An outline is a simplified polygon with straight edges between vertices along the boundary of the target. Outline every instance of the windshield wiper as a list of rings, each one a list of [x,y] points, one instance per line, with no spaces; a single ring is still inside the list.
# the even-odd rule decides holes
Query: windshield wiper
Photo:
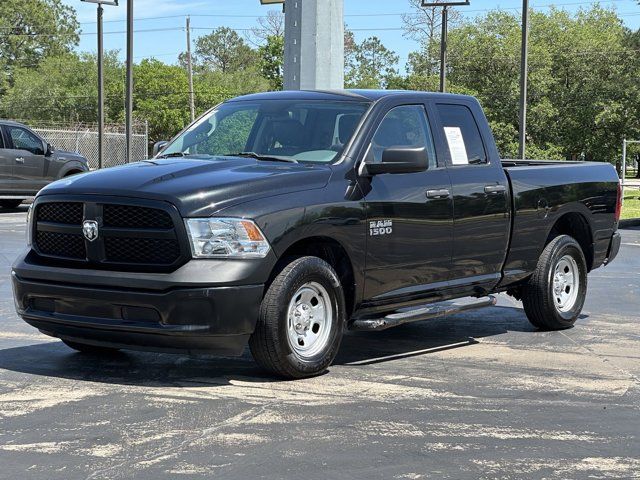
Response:
[[[183,157],[186,155],[182,152],[173,152],[171,153],[163,154],[158,156],[157,158],[166,158],[179,157]]]
[[[241,152],[232,154],[228,156],[235,156],[253,158],[257,160],[266,161],[277,161],[293,163],[298,163],[298,161],[292,158],[278,156],[264,155],[258,154],[254,152]]]

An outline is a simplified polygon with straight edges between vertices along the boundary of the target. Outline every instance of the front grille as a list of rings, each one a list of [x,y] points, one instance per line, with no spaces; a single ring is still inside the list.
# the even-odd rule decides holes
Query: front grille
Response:
[[[173,223],[169,214],[162,210],[150,208],[122,205],[107,204],[104,207],[104,226],[109,227],[140,228],[146,229],[151,228],[168,229],[173,227]]]
[[[181,219],[167,207],[157,208],[145,206],[104,202],[64,202],[49,201],[36,204],[34,214],[35,223],[33,235],[34,250],[42,257],[50,257],[60,260],[73,260],[76,265],[81,262],[93,268],[124,269],[155,269],[166,270],[171,267],[177,267],[181,260],[186,260],[179,236]],[[98,237],[92,241],[85,239],[83,232],[83,220],[93,220],[98,222]]]
[[[79,234],[70,234],[42,231],[38,231],[36,237],[36,242],[41,253],[51,256],[64,258],[86,260],[86,250],[83,235]]]
[[[105,257],[114,262],[156,264],[164,265],[173,263],[180,255],[180,250],[178,242],[174,239],[132,238],[127,238],[107,237],[105,240]]]
[[[59,203],[44,203],[38,208],[37,215],[37,220],[39,221],[66,224],[73,224],[80,225],[83,220],[83,204],[78,202],[69,202]]]

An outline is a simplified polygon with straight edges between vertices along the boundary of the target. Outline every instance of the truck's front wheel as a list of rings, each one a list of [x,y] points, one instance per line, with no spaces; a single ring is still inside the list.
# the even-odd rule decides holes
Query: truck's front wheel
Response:
[[[532,324],[540,329],[554,330],[572,327],[577,319],[584,304],[587,288],[587,268],[585,258],[580,246],[575,239],[567,235],[561,235],[552,240],[545,248],[538,262],[536,270],[523,290],[522,298],[526,315]]]
[[[308,256],[294,259],[278,274],[270,285],[263,299],[256,328],[249,341],[250,348],[256,362],[265,369],[279,376],[290,378],[301,378],[316,375],[325,371],[336,356],[342,336],[345,316],[344,296],[340,280],[331,266],[320,258]]]

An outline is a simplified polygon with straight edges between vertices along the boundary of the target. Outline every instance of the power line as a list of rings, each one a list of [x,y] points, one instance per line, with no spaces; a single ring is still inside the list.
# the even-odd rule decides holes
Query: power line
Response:
[[[228,18],[250,18],[255,19],[264,17],[261,15],[230,14],[180,14],[176,15],[172,15],[136,18],[135,21],[147,21],[163,19],[172,19],[183,18],[190,16],[193,18],[201,17]],[[418,12],[407,11],[405,12],[381,12],[369,13],[345,14],[344,17],[374,17],[397,16],[410,15]],[[562,3],[552,3],[548,4],[532,5],[531,8],[537,9],[557,7],[595,4],[600,2],[592,1],[578,1]],[[465,9],[463,13],[472,12],[485,12],[495,10],[490,8],[484,9]],[[116,20],[107,20],[103,23],[124,23],[125,19],[118,19]],[[499,7],[498,10],[520,10],[520,7]],[[95,22],[80,22],[81,25],[88,25],[95,24]],[[606,3],[620,2],[625,0],[607,0]]]

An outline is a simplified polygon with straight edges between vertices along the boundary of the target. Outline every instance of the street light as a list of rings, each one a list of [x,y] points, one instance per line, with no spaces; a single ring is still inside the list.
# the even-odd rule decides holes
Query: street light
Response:
[[[101,5],[118,6],[118,0],[80,0],[87,3],[93,3],[97,4],[97,44],[98,90],[98,168],[102,168],[103,164],[103,148],[104,126],[104,84],[103,61],[104,54],[103,45],[103,9]]]
[[[429,2],[425,0],[422,0],[422,7],[442,7],[441,34],[440,65],[440,83],[439,88],[440,92],[446,92],[446,60],[447,38],[448,8],[456,6],[466,6],[470,5],[470,1],[455,1],[433,2]]]

